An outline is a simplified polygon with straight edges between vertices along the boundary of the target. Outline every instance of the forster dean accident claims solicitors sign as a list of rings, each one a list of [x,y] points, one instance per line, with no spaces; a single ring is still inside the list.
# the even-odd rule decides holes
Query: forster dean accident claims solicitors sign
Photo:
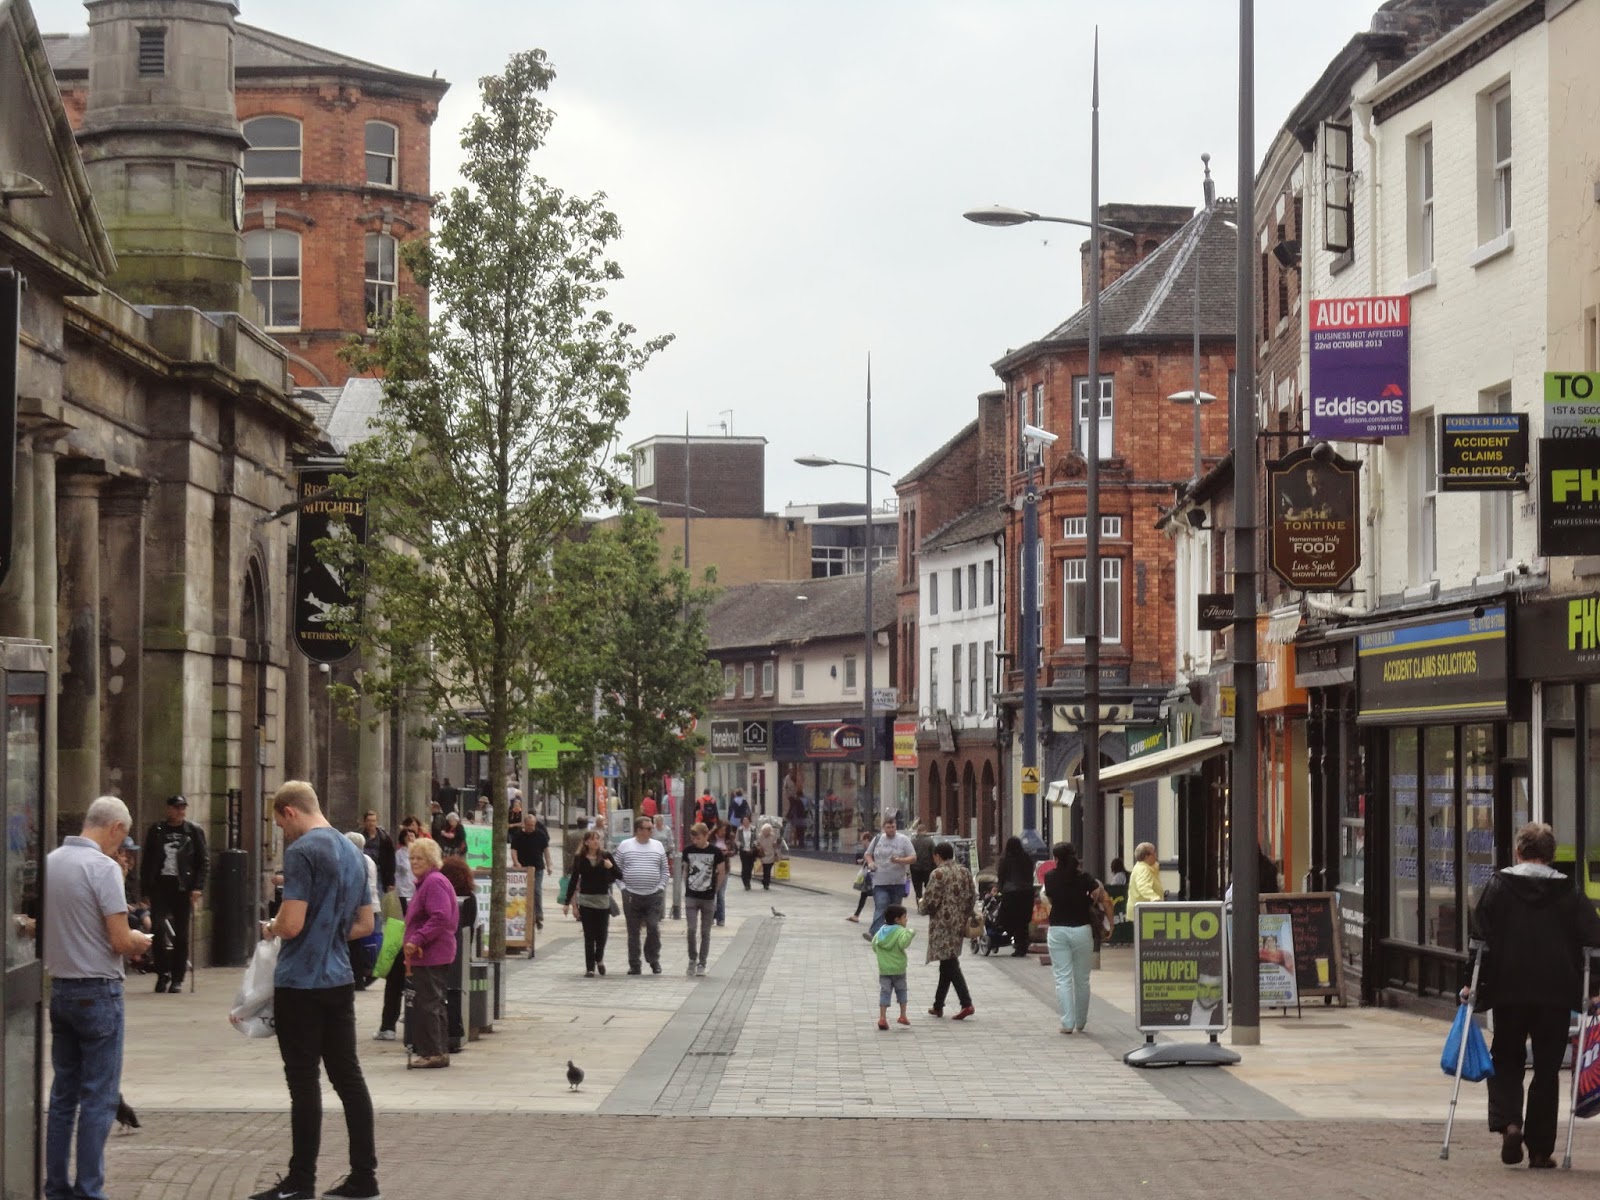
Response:
[[[1506,714],[1508,671],[1506,610],[1503,605],[1462,611],[1358,636],[1358,722],[1378,724],[1411,724],[1423,720],[1495,719]]]
[[[1403,436],[1409,432],[1409,297],[1394,296],[1313,301],[1310,316],[1310,399],[1309,431],[1313,439],[1348,440]]]

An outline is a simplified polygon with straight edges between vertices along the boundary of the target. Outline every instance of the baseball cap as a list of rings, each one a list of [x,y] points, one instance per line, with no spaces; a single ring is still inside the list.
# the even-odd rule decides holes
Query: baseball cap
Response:
[[[121,849],[131,851],[138,851],[140,848],[131,836],[127,836],[122,844]]]
[[[188,800],[182,795],[172,795],[167,798],[166,803],[169,806],[182,807],[188,807]]]

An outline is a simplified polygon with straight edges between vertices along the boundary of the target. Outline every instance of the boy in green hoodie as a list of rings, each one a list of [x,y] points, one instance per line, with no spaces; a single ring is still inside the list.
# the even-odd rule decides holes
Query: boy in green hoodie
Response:
[[[892,991],[900,1005],[899,1025],[909,1025],[906,950],[914,938],[914,932],[907,927],[908,911],[905,906],[891,904],[885,909],[884,922],[871,942],[879,965],[880,1005],[878,1029],[888,1030],[887,1014]]]

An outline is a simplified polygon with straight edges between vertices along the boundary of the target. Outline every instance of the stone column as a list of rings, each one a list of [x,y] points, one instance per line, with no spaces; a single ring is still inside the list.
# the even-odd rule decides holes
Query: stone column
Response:
[[[314,740],[311,726],[308,660],[291,641],[287,653],[284,676],[284,690],[281,753],[281,778],[268,784],[269,793],[276,783],[291,779],[313,780],[313,752]]]
[[[59,744],[60,812],[72,825],[102,789],[100,701],[101,697],[100,646],[101,615],[100,576],[100,499],[105,476],[76,468],[68,460],[58,472],[59,536],[57,547],[61,591],[58,616],[58,658],[60,677]]]
[[[360,708],[357,749],[357,809],[355,814],[357,821],[368,808],[383,814],[386,808],[387,791],[385,787],[386,765],[385,747],[388,724],[387,715],[378,715],[368,700],[363,699]]]
[[[52,648],[45,702],[44,761],[47,839],[53,834],[58,841],[61,836],[60,806],[59,721],[60,644],[57,627],[58,558],[56,509],[57,499],[57,457],[55,438],[38,437],[33,444],[32,546],[33,628],[25,633]],[[80,831],[75,827],[64,832],[74,834]]]
[[[143,720],[144,540],[149,486],[143,479],[118,479],[107,486],[100,506],[102,562],[100,580],[102,668],[106,677],[103,691],[101,752],[104,774],[110,790],[125,799],[135,816],[135,830],[142,830],[157,817],[155,800],[143,794]]]
[[[0,636],[32,638],[35,634],[34,506],[35,502],[34,455],[28,436],[22,435],[17,441],[13,501],[13,549],[9,573],[0,588]]]

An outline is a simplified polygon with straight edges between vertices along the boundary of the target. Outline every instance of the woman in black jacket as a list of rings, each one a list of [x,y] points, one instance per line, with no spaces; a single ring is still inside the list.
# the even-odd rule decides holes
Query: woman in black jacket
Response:
[[[585,977],[607,974],[603,959],[610,919],[611,886],[619,876],[612,855],[604,849],[601,832],[589,829],[584,835],[574,858],[564,912],[572,911],[582,925],[586,966]]]
[[[1007,842],[996,869],[998,885],[1001,893],[1000,908],[1000,924],[1010,935],[1013,945],[1013,957],[1023,957],[1028,953],[1034,897],[1034,862],[1024,849],[1019,837],[1010,837]]]

